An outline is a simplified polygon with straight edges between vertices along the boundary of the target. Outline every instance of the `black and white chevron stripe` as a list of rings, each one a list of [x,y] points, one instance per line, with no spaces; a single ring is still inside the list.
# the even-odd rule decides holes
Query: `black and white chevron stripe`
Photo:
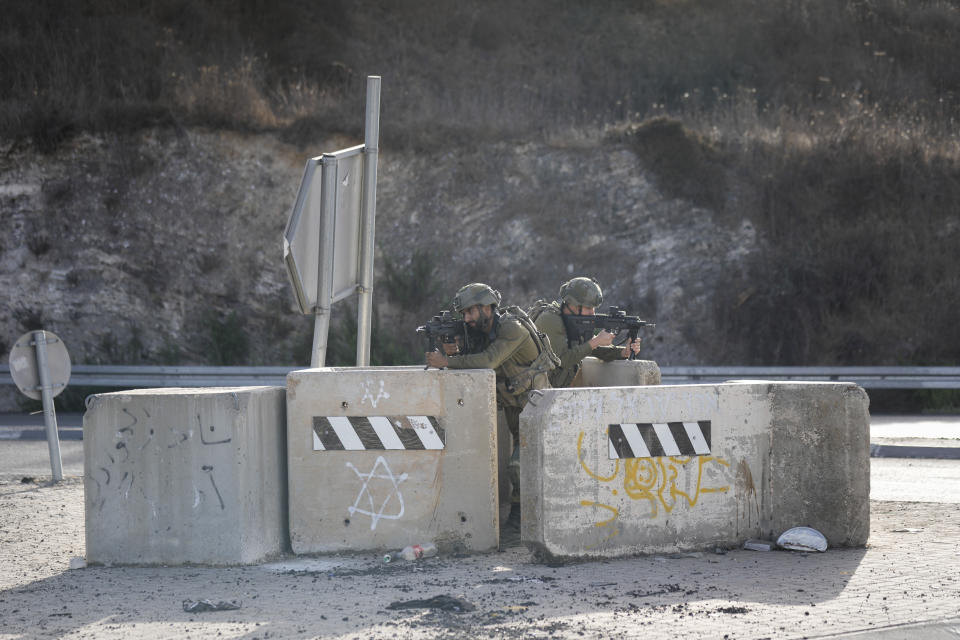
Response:
[[[648,423],[625,423],[609,425],[609,459],[704,455],[710,455],[711,421]]]
[[[436,450],[445,448],[445,433],[434,416],[314,416],[313,421],[313,449],[322,451],[337,450]]]

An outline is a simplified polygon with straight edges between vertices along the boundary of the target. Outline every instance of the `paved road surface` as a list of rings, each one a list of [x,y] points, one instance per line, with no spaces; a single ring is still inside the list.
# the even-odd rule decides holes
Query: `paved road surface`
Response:
[[[293,557],[254,567],[96,567],[68,569],[84,555],[82,441],[61,442],[65,482],[51,486],[47,444],[40,440],[0,440],[0,640],[56,637],[109,639],[207,637],[236,638],[339,638],[343,640],[454,638],[603,638],[642,637],[646,640],[704,639],[845,638],[860,640],[955,639],[960,632],[960,460],[881,458],[871,459],[871,537],[865,549],[830,549],[826,554],[734,551],[690,557],[641,557],[554,567],[537,564],[523,547],[511,544],[501,553],[432,558],[420,564],[398,563],[383,565],[369,555]],[[939,446],[958,447],[952,427],[918,420],[874,424],[873,442],[893,447],[927,429]],[[445,595],[471,603],[477,610],[463,613],[431,609],[393,609],[390,603],[404,603]],[[239,610],[193,614],[182,611],[183,599],[239,600]]]

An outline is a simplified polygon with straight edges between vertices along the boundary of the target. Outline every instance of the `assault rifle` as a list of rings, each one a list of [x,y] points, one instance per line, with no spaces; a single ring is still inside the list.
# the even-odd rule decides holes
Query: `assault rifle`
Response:
[[[424,325],[417,327],[416,331],[425,341],[427,351],[438,350],[444,354],[443,344],[457,343],[457,339],[460,338],[460,345],[464,344],[466,333],[466,326],[464,321],[456,317],[452,311],[444,310],[440,315],[436,315]]]
[[[628,334],[627,346],[634,341],[642,327],[654,327],[655,323],[650,323],[640,319],[639,317],[626,315],[625,311],[615,306],[610,306],[608,314],[582,315],[562,314],[568,340],[570,346],[588,341],[600,330],[616,334],[626,330]],[[636,354],[631,352],[630,359],[634,359]]]

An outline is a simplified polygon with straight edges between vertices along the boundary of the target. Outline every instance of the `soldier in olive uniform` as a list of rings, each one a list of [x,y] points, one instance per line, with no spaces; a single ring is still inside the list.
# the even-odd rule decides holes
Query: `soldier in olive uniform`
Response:
[[[549,375],[552,388],[568,387],[579,370],[582,360],[589,355],[607,362],[629,357],[631,351],[636,354],[640,348],[640,339],[636,339],[629,345],[622,348],[611,344],[615,336],[603,330],[587,342],[572,342],[568,338],[562,315],[594,315],[603,298],[600,286],[592,278],[576,277],[561,286],[558,300],[541,307],[532,309],[530,314],[539,330],[548,336],[554,351],[561,361],[560,365],[551,371]]]
[[[554,366],[555,358],[547,343],[545,347],[531,332],[536,330],[530,323],[530,330],[516,317],[510,313],[500,313],[497,308],[501,301],[501,295],[486,284],[472,283],[461,288],[454,298],[454,309],[463,316],[467,328],[466,353],[454,355],[435,351],[426,353],[426,364],[437,368],[468,369],[488,368],[495,370],[497,403],[503,414],[513,439],[513,450],[508,467],[512,488],[510,517],[508,523],[519,527],[519,416],[528,399],[529,390],[549,388],[548,373]]]

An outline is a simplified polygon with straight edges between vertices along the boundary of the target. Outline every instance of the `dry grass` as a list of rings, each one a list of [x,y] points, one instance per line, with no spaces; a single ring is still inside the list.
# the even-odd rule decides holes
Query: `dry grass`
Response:
[[[367,73],[380,73],[391,93],[385,141],[416,146],[455,132],[463,138],[543,137],[618,123],[635,123],[660,115],[678,116],[691,128],[718,137],[768,135],[789,119],[814,129],[873,117],[877,129],[928,128],[956,119],[960,102],[959,42],[951,36],[960,29],[958,3],[941,0],[797,0],[774,3],[752,0],[699,3],[680,0],[600,0],[594,3],[477,1],[452,4],[438,0],[398,3],[285,0],[237,5],[219,0],[90,0],[73,2],[1,0],[4,21],[0,27],[0,137],[27,136],[46,149],[78,130],[175,122],[242,129],[283,129],[306,117],[341,123],[358,117]]]

